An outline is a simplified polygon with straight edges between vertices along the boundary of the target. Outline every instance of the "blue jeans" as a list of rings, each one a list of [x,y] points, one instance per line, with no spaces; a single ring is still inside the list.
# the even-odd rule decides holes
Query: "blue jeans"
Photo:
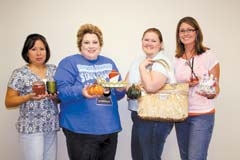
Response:
[[[205,114],[207,115],[193,116],[188,117],[186,121],[179,123],[175,123],[175,126],[178,144],[181,157],[182,160],[207,160],[207,157],[208,149],[212,135],[214,125],[215,115],[216,114]]]
[[[132,115],[131,113],[133,124],[132,128],[131,147],[132,159],[135,160],[161,160],[161,157],[166,139],[173,127],[173,123],[167,122],[153,121],[143,120],[138,117],[137,112],[133,111],[132,110]]]
[[[21,145],[22,153],[23,151],[24,160],[56,160],[57,158],[57,133],[55,130],[54,132],[46,133],[27,134],[24,134],[20,133],[19,136],[19,140]]]

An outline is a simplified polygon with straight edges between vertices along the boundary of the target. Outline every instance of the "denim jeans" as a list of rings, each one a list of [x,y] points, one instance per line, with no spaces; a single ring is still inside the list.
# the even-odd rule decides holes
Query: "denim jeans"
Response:
[[[62,129],[66,137],[66,141],[67,145],[68,153],[70,160],[114,160],[116,152],[118,133],[107,134],[103,135],[97,135],[83,134],[75,133],[66,129]]]
[[[54,132],[46,133],[27,134],[24,134],[20,133],[19,136],[19,140],[21,145],[22,153],[23,151],[24,160],[56,160],[57,158],[57,133],[55,130]]]
[[[192,116],[188,117],[186,121],[179,123],[175,123],[175,127],[176,131],[178,144],[181,157],[182,160],[207,160],[207,157],[208,149],[212,135],[214,125],[215,115],[216,114],[206,114],[204,115],[196,116]]]
[[[161,157],[166,139],[173,127],[173,123],[156,121],[143,120],[138,117],[137,112],[133,111],[132,110],[132,115],[131,113],[133,124],[132,128],[131,147],[132,159],[135,160],[161,160]]]

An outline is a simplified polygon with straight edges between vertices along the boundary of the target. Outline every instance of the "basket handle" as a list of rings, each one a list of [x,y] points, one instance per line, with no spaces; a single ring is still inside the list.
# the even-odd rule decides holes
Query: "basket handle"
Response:
[[[168,71],[169,77],[168,76],[170,84],[175,84],[176,82],[176,81],[173,69],[172,70],[166,60],[162,59],[158,59],[153,61],[154,62],[156,62],[162,64],[160,65],[164,65],[162,66]]]

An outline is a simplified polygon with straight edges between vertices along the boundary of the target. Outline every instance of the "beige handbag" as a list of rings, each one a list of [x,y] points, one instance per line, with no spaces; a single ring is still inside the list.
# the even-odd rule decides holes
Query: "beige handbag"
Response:
[[[146,93],[143,89],[142,94],[142,95],[138,100],[138,111],[137,111],[140,118],[147,120],[175,122],[179,122],[185,120],[188,116],[188,95],[189,87],[188,83],[172,83],[174,84],[168,83],[170,84],[166,84],[156,93]],[[156,62],[161,63],[170,73],[170,68],[166,61],[165,61],[161,59],[156,61]]]

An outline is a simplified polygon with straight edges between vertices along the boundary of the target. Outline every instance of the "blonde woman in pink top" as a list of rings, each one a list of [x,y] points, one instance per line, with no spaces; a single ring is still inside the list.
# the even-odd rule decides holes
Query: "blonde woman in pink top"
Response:
[[[207,158],[208,149],[210,142],[214,125],[215,114],[214,101],[219,93],[219,86],[220,66],[215,54],[211,52],[209,48],[206,47],[202,44],[203,40],[203,35],[200,27],[198,23],[194,18],[190,17],[183,17],[179,22],[177,26],[176,33],[176,53],[174,61],[175,75],[178,82],[188,82],[190,87],[189,98],[189,117],[183,122],[175,124],[176,131],[179,149],[182,160],[206,160]],[[208,80],[209,76],[213,79]]]

